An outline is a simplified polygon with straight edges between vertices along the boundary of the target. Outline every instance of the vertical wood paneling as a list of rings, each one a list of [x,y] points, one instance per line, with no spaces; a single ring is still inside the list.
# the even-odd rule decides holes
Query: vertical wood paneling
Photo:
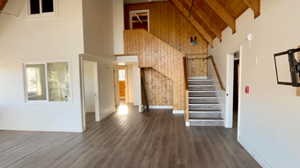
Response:
[[[152,69],[147,70],[146,75],[146,85],[147,95],[149,95],[149,105],[173,105],[175,109],[184,109],[184,91],[183,64],[182,59],[183,61],[184,54],[179,51],[150,33],[144,30],[140,29],[141,30],[125,30],[125,53],[136,53],[139,57],[139,67],[151,67]],[[172,91],[170,94],[170,90]]]
[[[153,70],[149,69],[146,73],[146,81],[148,85],[147,88],[149,95],[151,94],[151,98],[149,100],[149,105],[175,105],[177,109],[184,109],[183,103],[185,95],[183,91],[184,87],[183,72],[182,57],[186,54],[207,53],[207,45],[193,26],[175,9],[171,3],[167,2],[155,2],[151,3],[133,4],[126,5],[125,14],[127,18],[130,10],[135,10],[150,9],[150,34],[143,34],[142,31],[137,31],[129,30],[125,32],[125,45],[126,55],[139,53],[140,65],[142,67],[153,67]],[[198,60],[189,60],[189,69],[188,71],[190,76],[207,76],[207,64]],[[190,43],[190,36],[196,36],[199,41],[199,45],[193,46]],[[129,20],[126,18],[126,27],[129,28]]]
[[[129,16],[128,14],[130,10],[135,10],[150,9],[150,33],[151,33],[160,39],[166,42],[171,46],[175,48],[185,54],[207,53],[207,43],[202,39],[200,34],[197,31],[190,23],[180,12],[175,9],[171,3],[167,2],[155,2],[151,3],[132,4],[126,5],[126,10],[125,16]],[[190,61],[191,65],[193,65],[188,67],[191,76],[206,76],[207,72],[202,70],[207,68],[201,66],[207,66],[206,64],[202,64],[199,60],[194,62],[194,60]],[[199,41],[199,45],[193,46],[190,43],[190,36],[196,36]],[[128,29],[129,21],[130,20],[126,19],[127,23],[126,24]]]
[[[129,4],[125,6],[125,17],[128,17],[129,17],[129,11],[134,10],[150,9],[150,33],[151,33],[167,43],[173,47],[186,54],[193,53],[207,53],[207,44],[200,35],[197,31],[181,13],[175,9],[171,3],[167,2],[155,2],[151,3]],[[200,44],[195,46],[190,45],[190,36],[197,36],[197,39],[199,39]],[[128,18],[126,20],[126,28],[129,29],[129,22]]]

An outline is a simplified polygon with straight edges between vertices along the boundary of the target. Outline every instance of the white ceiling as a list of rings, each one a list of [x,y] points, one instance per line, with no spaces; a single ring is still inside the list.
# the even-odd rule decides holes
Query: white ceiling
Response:
[[[166,0],[125,0],[123,1],[127,4],[132,3],[140,3],[147,2],[160,1],[168,1]]]

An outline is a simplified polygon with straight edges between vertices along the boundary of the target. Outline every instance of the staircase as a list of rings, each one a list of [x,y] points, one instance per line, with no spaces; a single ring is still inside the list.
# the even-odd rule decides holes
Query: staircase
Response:
[[[224,121],[222,117],[222,114],[220,105],[217,98],[217,93],[214,81],[210,79],[190,78],[189,77],[188,84],[188,98],[189,106],[188,104],[189,110],[189,120],[190,126],[224,126]]]

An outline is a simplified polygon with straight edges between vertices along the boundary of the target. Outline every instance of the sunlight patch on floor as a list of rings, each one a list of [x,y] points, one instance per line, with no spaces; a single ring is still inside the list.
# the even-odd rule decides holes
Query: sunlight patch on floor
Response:
[[[124,104],[120,104],[118,108],[117,113],[119,115],[128,115],[128,111],[129,111],[128,105]]]

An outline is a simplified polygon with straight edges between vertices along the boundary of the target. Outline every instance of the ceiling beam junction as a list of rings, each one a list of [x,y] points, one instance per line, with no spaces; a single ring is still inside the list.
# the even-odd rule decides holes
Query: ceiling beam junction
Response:
[[[252,9],[254,13],[254,17],[256,18],[260,16],[261,12],[261,1],[259,0],[243,0],[248,7]]]
[[[193,15],[189,16],[189,10],[185,8],[180,0],[170,0],[170,1],[175,7],[177,9],[182,13],[185,17],[196,29],[203,37],[208,43],[208,44],[212,44],[213,40],[213,36],[212,38],[211,36],[203,26],[195,19]]]
[[[235,19],[221,4],[216,0],[205,0],[205,1],[216,14],[231,28],[233,33],[237,32],[236,31],[236,23]]]

